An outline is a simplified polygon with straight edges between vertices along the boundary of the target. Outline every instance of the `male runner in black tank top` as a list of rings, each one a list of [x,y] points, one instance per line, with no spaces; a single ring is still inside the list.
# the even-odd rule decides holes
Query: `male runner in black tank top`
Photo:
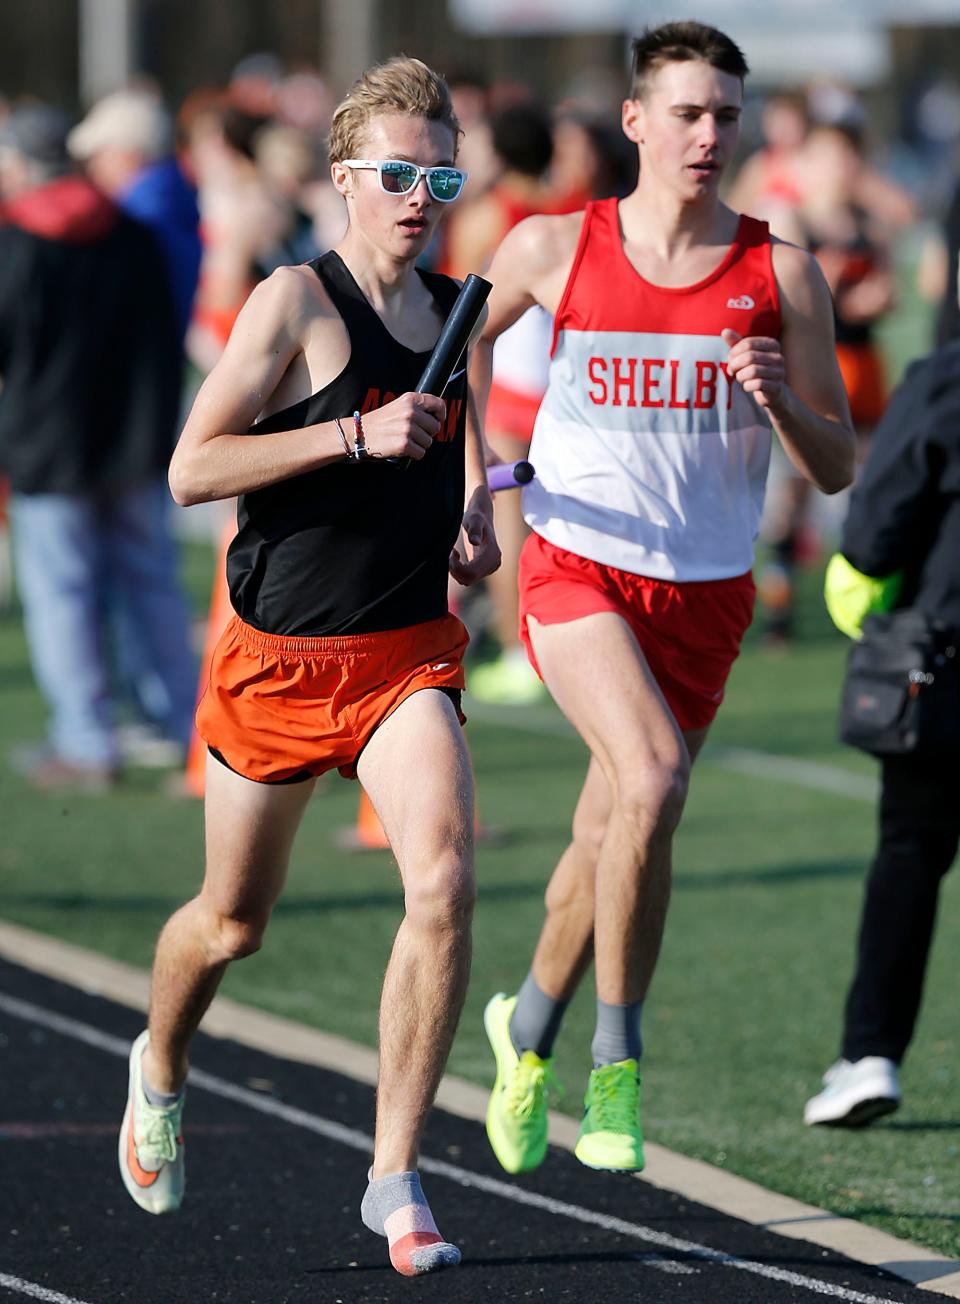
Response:
[[[466,380],[454,377],[445,400],[412,392],[458,289],[452,280],[416,271],[414,264],[463,179],[454,168],[458,131],[445,83],[417,60],[401,58],[366,72],[334,114],[331,144],[332,180],[348,204],[349,228],[338,249],[305,266],[280,269],[253,292],[219,361],[196,399],[170,468],[171,488],[180,504],[239,496],[238,531],[227,565],[236,614],[217,648],[197,725],[210,747],[206,785],[207,866],[202,891],[169,921],[158,940],[148,1025],[131,1052],[130,1096],[120,1142],[120,1168],[127,1190],[141,1207],[156,1214],[178,1208],[184,1187],[180,1115],[189,1043],[228,962],[256,951],[284,879],[291,844],[317,775],[333,767],[361,778],[385,827],[402,875],[406,909],[383,984],[375,1156],[361,1212],[366,1226],[388,1238],[392,1264],[408,1276],[452,1265],[460,1253],[438,1233],[415,1172],[421,1132],[447,1057],[468,981],[473,884],[473,791],[459,708],[465,629],[446,609],[447,574],[468,585],[499,565],[480,440],[465,434]],[[355,457],[359,432],[368,455]]]

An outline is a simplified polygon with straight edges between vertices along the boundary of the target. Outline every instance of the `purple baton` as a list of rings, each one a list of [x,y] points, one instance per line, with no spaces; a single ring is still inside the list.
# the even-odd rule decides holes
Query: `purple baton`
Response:
[[[487,473],[488,484],[491,492],[520,487],[531,482],[535,474],[534,469],[530,462],[525,460],[519,460],[511,463],[495,465],[488,468]]]

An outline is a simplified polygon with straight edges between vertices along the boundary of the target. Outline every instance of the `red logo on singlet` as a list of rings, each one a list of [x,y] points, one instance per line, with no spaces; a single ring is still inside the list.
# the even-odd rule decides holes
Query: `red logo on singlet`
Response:
[[[452,442],[456,435],[458,422],[463,403],[462,399],[452,399],[447,401],[446,417],[443,425],[434,440],[441,443]],[[368,390],[360,410],[362,416],[369,412],[384,406],[396,399],[397,395],[387,391],[382,392],[378,389],[370,387]]]
[[[678,359],[623,357],[615,356],[610,358],[594,355],[588,359],[589,398],[596,406],[709,410],[723,403],[729,411],[733,402],[733,384],[724,365],[710,360],[697,360],[690,362]]]

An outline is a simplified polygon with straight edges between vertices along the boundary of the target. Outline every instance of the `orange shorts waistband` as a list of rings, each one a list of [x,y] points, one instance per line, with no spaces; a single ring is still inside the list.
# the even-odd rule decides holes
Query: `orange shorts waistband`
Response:
[[[393,630],[356,635],[316,636],[282,635],[265,632],[250,625],[237,616],[235,620],[236,639],[252,650],[266,651],[281,655],[309,658],[324,658],[376,652],[410,637],[413,632],[432,626],[435,622]]]
[[[197,730],[222,762],[244,777],[260,782],[279,783],[312,778],[336,767],[344,777],[355,777],[359,756],[379,726],[413,693],[433,687],[453,698],[459,714],[459,693],[464,687],[462,660],[469,638],[459,618],[449,614],[434,620],[397,630],[350,636],[308,637],[277,635],[258,630],[233,616],[213,653],[207,687],[197,709]]]

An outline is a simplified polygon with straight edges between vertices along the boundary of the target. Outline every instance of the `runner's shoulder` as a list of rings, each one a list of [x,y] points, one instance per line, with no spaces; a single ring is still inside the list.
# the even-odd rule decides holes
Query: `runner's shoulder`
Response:
[[[311,325],[323,320],[339,320],[339,315],[320,279],[308,264],[292,266],[280,266],[253,288],[244,306],[240,317],[246,322],[256,322],[260,333],[269,335],[286,334],[299,339]]]
[[[778,288],[785,305],[803,312],[810,312],[820,305],[829,305],[830,295],[825,279],[814,254],[799,245],[771,234],[771,256],[773,269]]]
[[[554,270],[560,263],[572,261],[579,240],[585,213],[581,210],[565,214],[537,214],[524,219],[511,229],[501,244],[501,250],[507,249],[510,257],[522,259],[525,266],[536,271]]]

